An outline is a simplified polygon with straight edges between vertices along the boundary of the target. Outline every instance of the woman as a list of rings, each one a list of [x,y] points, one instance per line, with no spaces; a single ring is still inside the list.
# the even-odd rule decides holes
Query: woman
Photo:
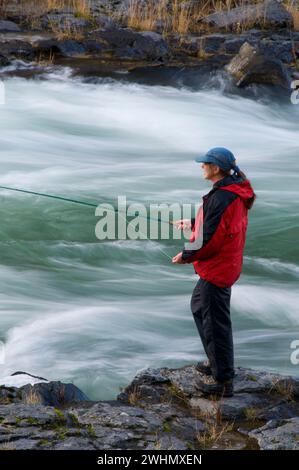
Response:
[[[241,274],[248,219],[247,213],[252,206],[256,197],[249,181],[236,164],[236,160],[231,151],[221,147],[210,149],[204,156],[195,159],[202,164],[204,179],[210,180],[213,184],[211,191],[203,197],[203,203],[199,210],[195,219],[176,221],[175,225],[183,229],[191,225],[192,233],[189,245],[172,259],[173,263],[180,264],[193,263],[195,271],[200,277],[194,289],[191,300],[191,308],[208,360],[197,364],[197,370],[203,373],[202,380],[197,384],[202,393],[224,396],[233,396],[234,359],[232,330],[230,310],[231,286],[237,281]]]

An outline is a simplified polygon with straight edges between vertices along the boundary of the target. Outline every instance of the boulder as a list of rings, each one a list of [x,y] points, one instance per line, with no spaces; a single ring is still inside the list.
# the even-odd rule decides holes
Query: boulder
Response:
[[[14,39],[8,41],[0,42],[1,55],[8,59],[12,59],[16,58],[19,59],[32,60],[34,57],[34,51],[32,45],[28,42]]]
[[[233,8],[228,11],[222,11],[214,13],[205,17],[200,20],[202,23],[219,29],[232,30],[238,30],[255,26],[274,29],[279,28],[291,28],[293,25],[293,19],[291,14],[285,8],[281,1],[277,0],[268,0],[257,4],[245,4],[239,7]]]
[[[10,64],[10,60],[6,57],[1,54],[0,55],[0,66],[6,66]]]
[[[11,21],[1,20],[0,21],[0,32],[20,32],[21,30],[19,26],[15,23]]]
[[[93,39],[97,39],[105,43],[116,56],[120,59],[144,60],[155,61],[164,61],[169,55],[169,49],[167,43],[160,34],[151,31],[137,32],[129,28],[122,28],[114,27],[103,30],[99,29],[91,32],[89,36]]]
[[[69,383],[65,384],[59,381],[52,381],[23,372],[16,372],[9,377],[1,380],[2,384],[0,387],[0,403],[25,403],[40,404],[48,406],[57,406],[80,401],[89,401],[88,397],[79,389],[74,385]]]
[[[190,405],[193,409],[198,409],[205,415],[216,418],[220,413],[223,420],[241,420],[246,418],[248,409],[262,410],[268,405],[268,399],[261,394],[247,393],[238,393],[230,398],[223,398],[221,401],[217,402],[212,401],[206,398],[198,397],[191,398]]]
[[[31,399],[36,402],[48,406],[59,406],[64,405],[75,402],[89,401],[89,398],[78,388],[74,385],[70,383],[65,384],[59,381],[54,381],[46,383],[40,383],[33,385],[33,386],[29,384],[24,386],[20,389],[23,403],[30,402]]]
[[[44,40],[39,40],[34,43],[34,48],[36,53],[40,52],[44,53],[47,52],[51,52],[63,57],[77,57],[81,56],[87,52],[87,48],[82,41],[77,41],[70,39],[66,40],[46,39],[42,39]]]
[[[220,52],[226,40],[226,35],[224,34],[214,34],[210,35],[205,35],[200,37],[199,40],[199,48],[200,52],[207,54],[216,54]]]
[[[228,73],[233,77],[237,86],[242,87],[254,83],[275,85],[289,90],[291,81],[288,71],[281,61],[270,56],[268,57],[262,53],[260,49],[251,45],[247,42],[242,45],[239,52],[230,62],[225,68]]]
[[[299,417],[294,417],[294,418],[283,420],[271,420],[264,426],[250,432],[249,431],[249,436],[254,438],[258,440],[259,445],[262,450],[299,450]]]
[[[288,39],[280,38],[276,40],[273,37],[268,39],[262,39],[259,43],[259,49],[265,56],[279,59],[280,60],[285,63],[293,63],[296,59],[296,44],[292,41]]]
[[[137,58],[149,60],[158,60],[163,61],[169,54],[168,46],[167,44],[160,34],[150,31],[145,31],[137,34],[132,48]]]

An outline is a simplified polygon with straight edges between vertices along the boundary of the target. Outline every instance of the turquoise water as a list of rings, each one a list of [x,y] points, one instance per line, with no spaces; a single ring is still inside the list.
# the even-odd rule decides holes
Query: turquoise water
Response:
[[[238,163],[249,176],[258,196],[256,204],[251,213],[242,276],[233,288],[232,301],[236,365],[249,366],[298,375],[299,366],[290,363],[290,342],[299,338],[298,290],[299,266],[298,231],[298,128],[299,106],[273,103],[267,104],[238,96],[230,96],[216,90],[193,90],[103,81],[88,84],[65,73],[49,74],[44,80],[6,79],[6,105],[0,107],[0,153],[1,163],[0,184],[90,201],[116,203],[118,195],[126,195],[128,202],[155,203],[199,203],[202,195],[209,191],[209,183],[202,180],[200,167],[193,162],[197,153],[218,145],[230,147],[238,157]],[[100,242],[95,235],[96,216],[93,208],[0,190],[0,339],[5,342],[6,360],[0,367],[0,377],[21,369],[47,378],[73,382],[94,399],[111,399],[144,367],[179,367],[205,357],[189,307],[190,297],[197,278],[191,265],[173,266],[169,258],[181,250],[183,240],[121,240]]]

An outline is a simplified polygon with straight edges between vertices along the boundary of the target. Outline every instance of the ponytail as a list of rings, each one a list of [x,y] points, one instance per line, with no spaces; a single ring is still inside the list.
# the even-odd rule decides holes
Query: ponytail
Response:
[[[233,174],[237,176],[240,176],[244,181],[248,179],[247,178],[246,174],[242,171],[241,171],[239,167],[234,163],[233,168],[232,168],[234,172]],[[252,198],[248,199],[247,204],[248,209],[251,209],[254,203],[256,198],[256,195],[253,191],[253,195]]]
[[[234,172],[233,174],[237,176],[239,176],[244,180],[246,180],[247,179],[246,174],[242,171],[240,170],[239,165],[238,167],[235,163],[233,167],[234,168],[232,168]]]

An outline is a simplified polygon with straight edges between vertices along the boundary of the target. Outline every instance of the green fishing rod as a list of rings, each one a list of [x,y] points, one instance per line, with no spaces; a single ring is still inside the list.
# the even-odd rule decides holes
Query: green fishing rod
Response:
[[[67,198],[63,196],[55,195],[47,193],[44,193],[28,190],[21,188],[15,188],[7,186],[0,185],[0,189],[16,192],[28,194],[58,200],[91,207],[98,207],[98,204],[86,201],[79,200],[77,199]],[[160,218],[155,219],[151,217],[147,216],[140,215],[140,216],[149,220],[153,220],[171,225],[173,222],[163,220]],[[167,258],[172,259],[172,258],[159,247],[159,249]],[[115,212],[119,212],[119,210],[115,208]],[[153,241],[146,237],[149,241],[153,243]],[[125,217],[120,213],[123,218]],[[107,207],[105,210],[109,210]]]
[[[51,194],[38,192],[27,190],[20,188],[16,188],[5,186],[0,185],[0,189],[2,189],[17,192],[34,195],[53,199],[69,202],[76,204],[88,206],[93,207],[98,207],[99,204],[94,203],[65,197]],[[145,219],[153,220],[164,223],[171,224],[171,222],[160,219],[162,218],[157,218],[157,219],[147,216],[140,215],[140,217],[147,218]],[[119,210],[115,208],[115,212],[119,212]],[[109,210],[111,209],[105,208],[105,210]]]

